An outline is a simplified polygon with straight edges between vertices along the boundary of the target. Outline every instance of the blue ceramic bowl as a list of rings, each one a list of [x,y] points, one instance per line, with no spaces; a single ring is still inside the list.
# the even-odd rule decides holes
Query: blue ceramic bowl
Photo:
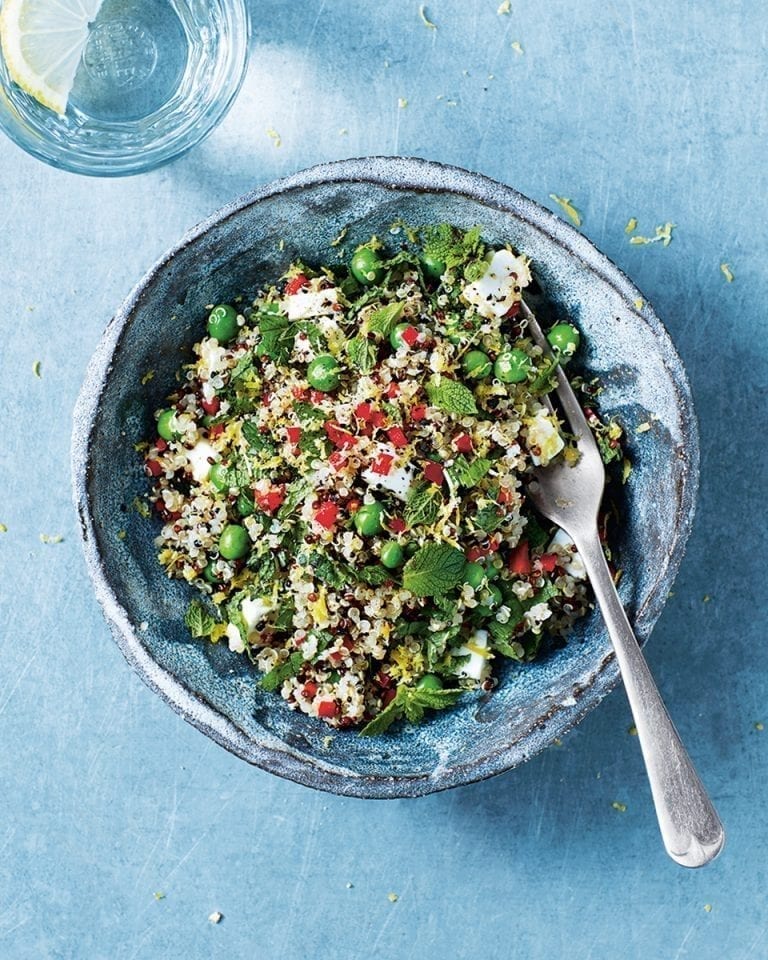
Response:
[[[160,406],[177,368],[203,330],[204,305],[230,299],[280,275],[294,257],[320,263],[338,252],[328,244],[346,227],[346,251],[373,233],[385,236],[397,217],[414,224],[447,221],[466,227],[479,223],[490,242],[509,242],[531,256],[543,294],[537,307],[542,317],[574,318],[585,334],[584,366],[602,379],[601,410],[625,423],[634,470],[624,490],[619,550],[623,571],[620,593],[640,641],[646,640],[665,603],[690,530],[698,479],[698,436],[690,393],[681,362],[659,319],[626,277],[576,230],[508,187],[463,170],[415,159],[365,158],[316,167],[257,190],[227,206],[191,232],[140,281],[112,320],[90,365],[75,413],[73,445],[74,486],[87,563],[97,594],[121,650],[146,683],[192,724],[240,757],[280,776],[339,794],[382,798],[415,796],[474,781],[508,769],[532,756],[581,719],[617,683],[618,671],[607,635],[598,613],[584,620],[566,646],[529,665],[506,664],[494,694],[466,696],[461,706],[379,738],[360,738],[353,732],[338,732],[289,708],[278,696],[261,691],[248,661],[220,645],[190,640],[182,619],[192,588],[164,577],[154,556],[155,524],[140,517],[130,504],[148,488],[134,444],[152,434],[154,409]],[[652,430],[637,435],[634,428],[653,415]],[[152,368],[156,375],[142,386],[142,376]]]

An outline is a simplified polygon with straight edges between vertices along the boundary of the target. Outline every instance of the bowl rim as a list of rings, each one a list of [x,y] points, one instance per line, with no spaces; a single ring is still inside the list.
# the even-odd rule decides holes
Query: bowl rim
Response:
[[[634,618],[650,620],[649,632],[659,615],[680,564],[692,527],[699,481],[699,433],[690,387],[680,358],[669,335],[649,303],[628,277],[581,233],[546,208],[499,181],[459,167],[419,158],[377,156],[342,160],[317,165],[258,187],[225,205],[187,232],[176,244],[158,258],[125,298],[106,328],[90,362],[74,409],[71,457],[73,494],[86,564],[97,598],[119,649],[146,684],[188,722],[235,755],[260,768],[287,779],[334,794],[374,799],[415,797],[486,779],[519,765],[572,728],[616,686],[620,674],[612,651],[603,657],[581,688],[566,702],[550,708],[513,741],[506,741],[479,760],[417,775],[357,774],[332,762],[307,757],[269,733],[257,743],[227,717],[154,660],[113,589],[104,560],[99,549],[89,495],[91,440],[98,416],[101,397],[111,369],[112,360],[144,292],[175,256],[241,211],[265,200],[313,186],[365,182],[390,189],[457,194],[522,220],[560,246],[618,293],[629,305],[642,299],[644,308],[635,311],[663,349],[667,371],[677,396],[678,409],[686,442],[680,453],[684,462],[677,491],[675,535],[652,588]]]

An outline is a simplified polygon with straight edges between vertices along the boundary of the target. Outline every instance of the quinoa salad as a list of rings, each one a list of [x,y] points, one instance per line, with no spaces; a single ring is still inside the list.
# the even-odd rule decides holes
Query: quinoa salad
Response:
[[[264,689],[279,694],[293,708],[338,728],[360,726],[363,734],[380,734],[401,717],[419,723],[429,712],[453,706],[468,690],[494,687],[494,666],[507,659],[524,663],[536,657],[545,638],[557,644],[591,605],[584,568],[568,536],[535,513],[524,495],[530,468],[579,454],[542,398],[552,388],[555,365],[565,363],[579,347],[579,332],[568,322],[549,329],[549,353],[534,344],[518,314],[523,291],[531,282],[529,261],[508,247],[488,247],[478,227],[466,231],[445,223],[415,230],[398,223],[383,243],[374,237],[334,265],[313,267],[297,262],[253,299],[207,306],[199,338],[164,407],[156,412],[156,436],[142,447],[153,510],[163,525],[157,538],[158,560],[169,577],[184,579],[198,591],[184,617],[191,634],[250,657]],[[586,408],[606,461],[620,457],[621,428]]]

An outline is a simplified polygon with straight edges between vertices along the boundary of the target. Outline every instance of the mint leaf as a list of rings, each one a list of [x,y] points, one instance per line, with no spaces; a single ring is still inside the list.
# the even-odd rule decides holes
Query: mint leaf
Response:
[[[312,569],[317,579],[336,590],[343,590],[353,582],[355,578],[354,571],[348,566],[333,559],[326,554],[319,552],[315,552],[309,558],[309,565]]]
[[[420,524],[429,525],[435,522],[438,516],[442,502],[442,498],[437,487],[430,483],[422,482],[413,486],[407,496],[404,514],[404,520],[409,529]]]
[[[399,688],[396,697],[376,716],[360,730],[359,736],[375,736],[384,733],[397,720],[403,716],[404,706],[400,694],[400,690],[405,688]]]
[[[426,391],[431,405],[446,412],[460,415],[477,414],[478,410],[473,392],[458,381],[443,378],[438,381],[432,380],[426,386]]]
[[[479,508],[472,520],[475,526],[487,533],[491,533],[497,530],[505,521],[506,515],[502,508],[496,504],[487,504]]]
[[[376,565],[368,565],[357,571],[356,574],[358,579],[372,586],[379,586],[387,581],[395,578],[394,572],[382,566]]]
[[[296,675],[300,672],[304,662],[303,656],[301,652],[296,652],[291,654],[287,661],[275,667],[266,674],[265,674],[260,683],[261,687],[268,692],[273,692],[279,689],[279,688],[285,680]]]
[[[253,351],[248,350],[243,353],[230,373],[230,380],[234,380],[237,379],[253,368],[254,358]]]
[[[377,357],[377,351],[375,343],[362,336],[358,336],[349,340],[347,344],[347,353],[351,365],[356,372],[362,375],[367,375],[372,372],[376,365]]]
[[[465,691],[460,688],[431,690],[415,688],[410,695],[411,699],[417,703],[423,708],[436,709],[443,709],[449,707],[454,706]]]
[[[192,600],[185,615],[184,621],[189,630],[192,637],[195,638],[208,637],[218,621],[210,615],[201,602],[197,600]]]
[[[375,311],[368,317],[366,322],[367,328],[370,332],[376,334],[382,338],[388,337],[402,314],[404,308],[404,304],[401,300],[390,304]]]
[[[458,456],[455,460],[453,464],[448,470],[449,475],[458,485],[470,488],[475,487],[479,482],[489,471],[494,462],[485,458],[479,458],[469,461],[463,456]]]
[[[259,326],[261,337],[256,349],[259,356],[266,356],[278,363],[286,363],[289,359],[293,350],[296,328],[283,315],[270,313],[263,315],[259,318]]]
[[[255,572],[255,581],[250,585],[255,592],[262,593],[267,593],[271,592],[273,584],[278,575],[278,566],[274,554],[270,551],[259,556],[256,551],[253,551],[246,562],[247,568]]]
[[[428,543],[419,550],[406,564],[403,571],[403,587],[417,596],[439,596],[448,592],[461,581],[466,561],[463,553],[455,547],[440,543]]]

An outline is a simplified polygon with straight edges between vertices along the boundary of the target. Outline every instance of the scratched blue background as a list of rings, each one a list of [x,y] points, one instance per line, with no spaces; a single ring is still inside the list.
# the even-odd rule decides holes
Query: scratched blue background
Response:
[[[499,0],[435,0],[426,7],[436,31],[421,23],[416,0],[255,1],[252,63],[242,94],[224,124],[193,153],[156,173],[122,181],[85,180],[47,168],[0,141],[0,475],[2,479],[0,565],[0,956],[9,960],[90,960],[390,958],[524,958],[528,960],[760,960],[768,955],[765,800],[768,764],[765,646],[766,196],[766,5],[760,0],[512,1],[510,15],[496,13]],[[320,161],[359,155],[397,153],[439,159],[484,172],[547,204],[551,192],[571,197],[584,215],[583,231],[637,282],[665,321],[687,365],[701,421],[703,454],[700,507],[687,559],[647,653],[661,689],[723,816],[730,837],[724,856],[701,872],[684,872],[663,854],[626,702],[618,691],[565,740],[519,770],[482,784],[416,801],[364,802],[318,794],[247,767],[177,718],[133,676],[108,634],[83,569],[69,489],[70,414],[87,361],[116,305],[152,261],[189,226],[250,187]],[[668,220],[677,224],[671,246],[630,246],[623,227],[632,215],[643,233]],[[39,534],[63,534],[60,544],[41,544]],[[720,263],[729,262],[736,279],[727,284]],[[225,917],[216,927],[206,919],[216,909]]]

